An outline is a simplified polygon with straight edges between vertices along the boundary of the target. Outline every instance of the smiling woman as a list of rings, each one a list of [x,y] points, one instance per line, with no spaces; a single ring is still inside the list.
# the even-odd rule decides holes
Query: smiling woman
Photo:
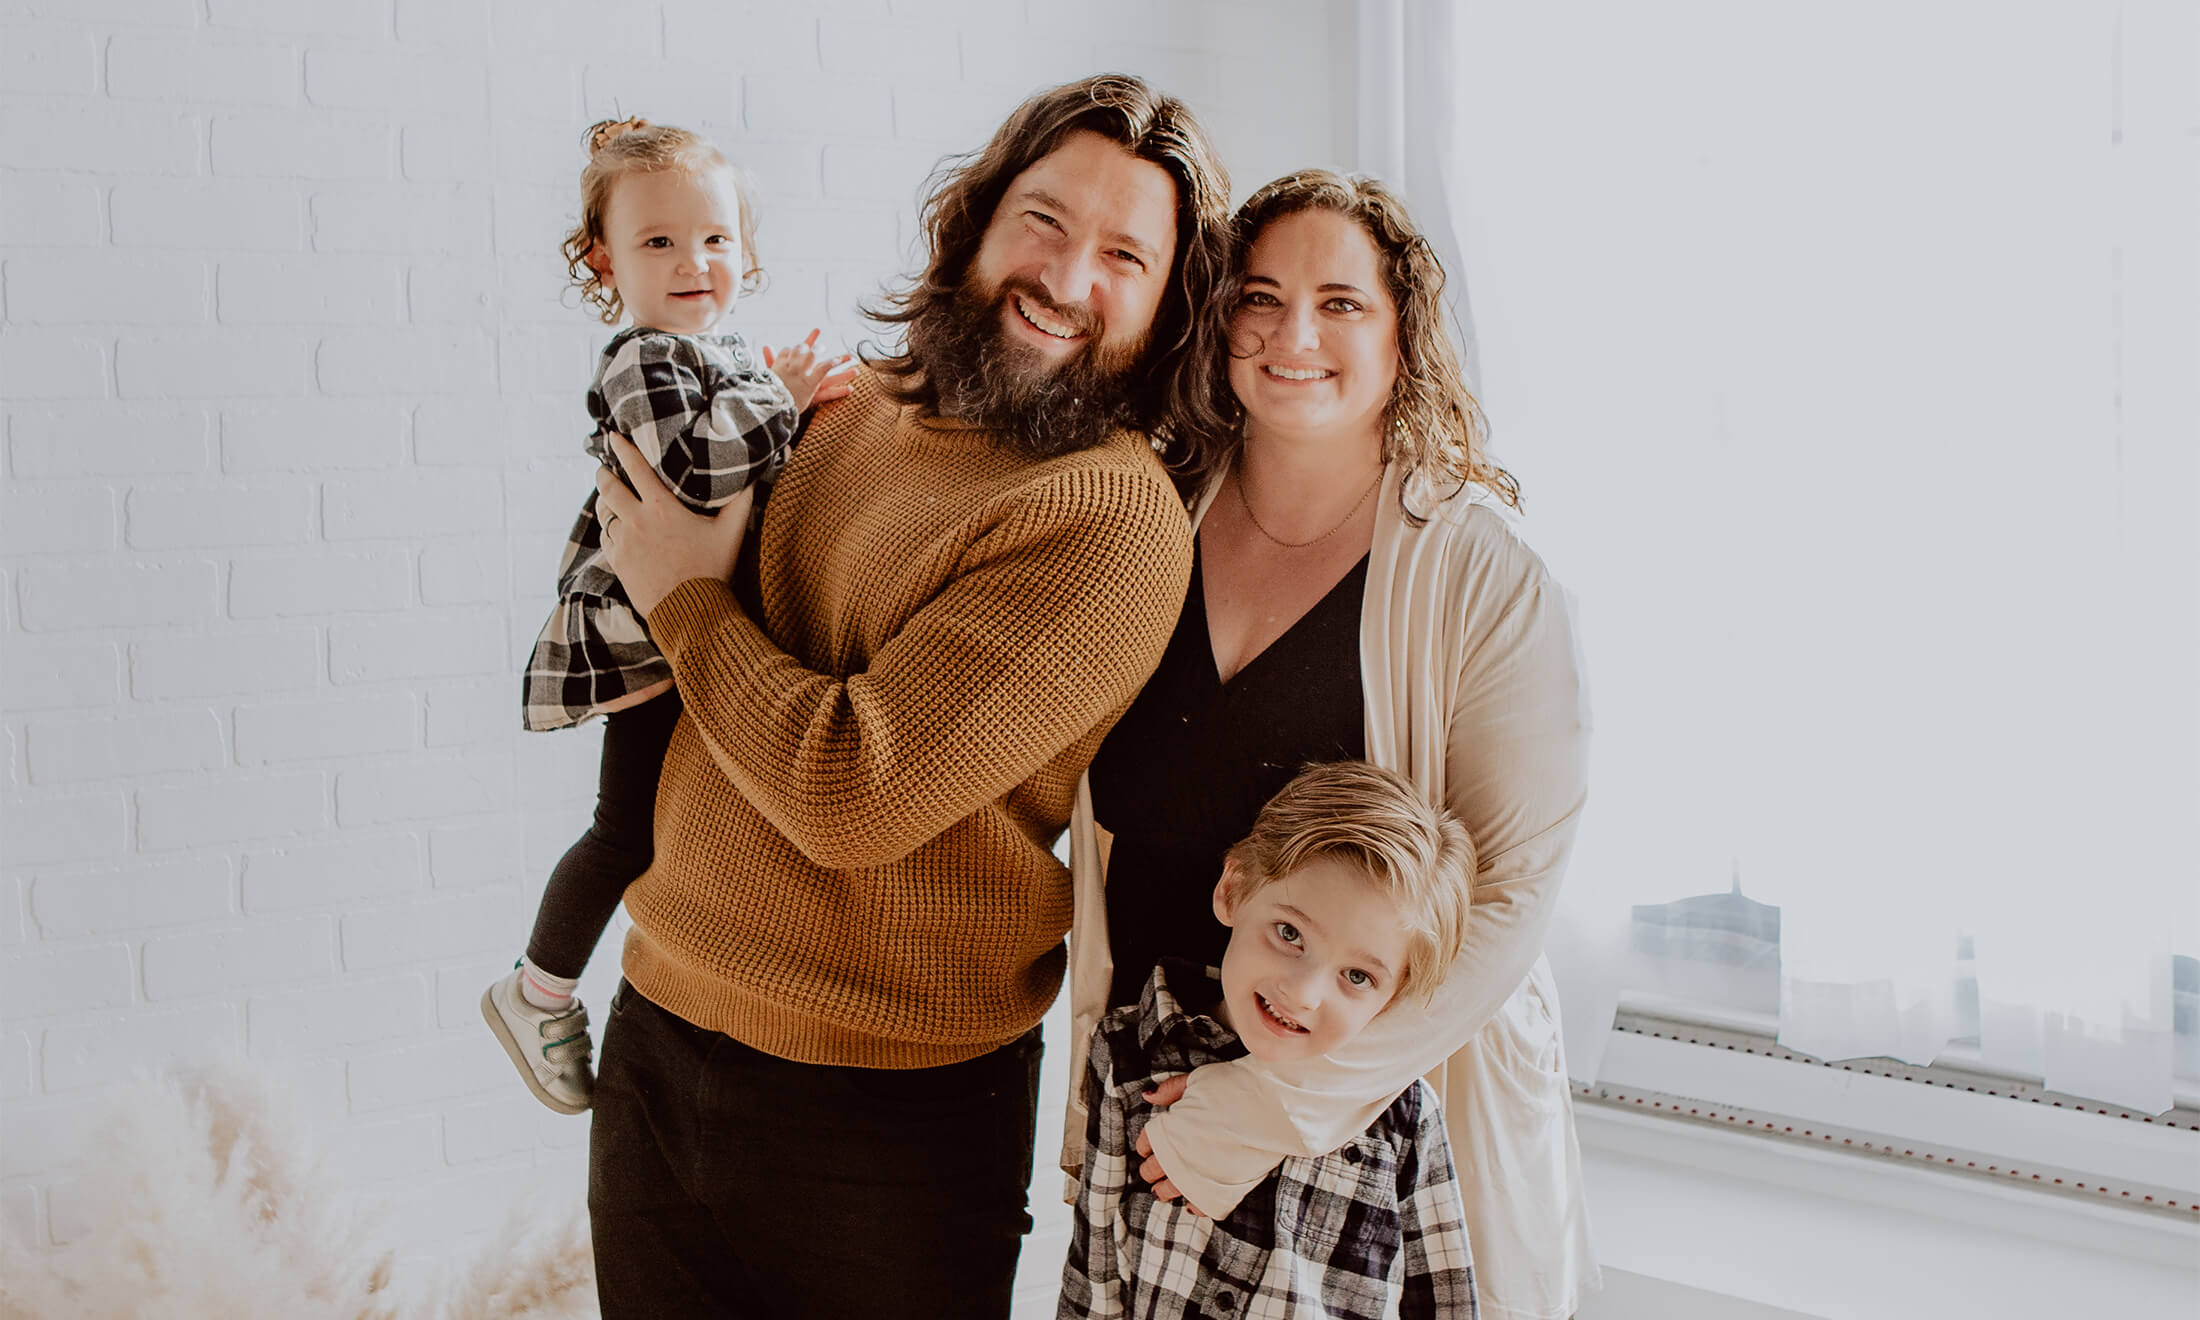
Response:
[[[1305,210],[1281,217],[1265,229],[1248,254],[1233,330],[1229,381],[1253,428],[1280,443],[1289,435],[1315,440],[1342,432],[1380,435],[1398,373],[1398,312],[1380,274],[1381,256],[1364,226],[1336,211]],[[1273,511],[1261,529],[1280,528],[1285,536],[1307,534],[1326,511],[1300,502]]]
[[[1364,758],[1400,774],[1464,822],[1480,857],[1458,963],[1432,1002],[1387,1012],[1333,1052],[1280,1067],[1244,1060],[1196,1069],[1181,1100],[1143,1129],[1155,1157],[1142,1172],[1210,1215],[1227,1215],[1285,1159],[1322,1157],[1350,1140],[1419,1075],[1441,1069],[1485,1314],[1566,1317],[1592,1274],[1555,1003],[1540,943],[1582,804],[1586,719],[1563,592],[1515,533],[1516,486],[1486,456],[1479,415],[1443,326],[1442,272],[1395,197],[1376,181],[1307,170],[1259,189],[1238,213],[1238,294],[1215,311],[1227,328],[1228,424],[1191,438],[1204,456],[1193,581],[1161,665],[1092,763],[1089,805],[1072,826],[1079,901],[1074,992],[1079,1031],[1134,1000],[1152,967],[1168,956],[1213,966],[1231,943],[1210,899],[1227,850],[1264,802],[1306,762]],[[1082,1144],[1083,1116],[1073,1116],[1071,1160]]]

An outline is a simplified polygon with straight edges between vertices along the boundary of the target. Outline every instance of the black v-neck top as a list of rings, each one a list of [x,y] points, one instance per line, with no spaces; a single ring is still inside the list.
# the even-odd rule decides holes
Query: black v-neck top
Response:
[[[1096,820],[1113,835],[1106,882],[1108,928],[1115,966],[1109,1006],[1135,1005],[1156,962],[1166,955],[1218,967],[1229,935],[1213,914],[1211,898],[1227,850],[1247,833],[1260,807],[1307,763],[1364,756],[1364,700],[1359,663],[1360,616],[1368,565],[1366,556],[1286,631],[1224,684],[1219,678],[1208,627],[1197,539],[1193,568],[1183,610],[1159,667],[1099,750],[1089,770]]]

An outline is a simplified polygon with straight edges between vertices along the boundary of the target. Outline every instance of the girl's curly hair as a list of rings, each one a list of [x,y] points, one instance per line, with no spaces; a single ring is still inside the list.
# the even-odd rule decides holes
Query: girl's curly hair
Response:
[[[579,290],[584,303],[596,309],[604,323],[616,325],[624,309],[618,291],[605,287],[591,259],[604,237],[604,222],[614,183],[626,173],[682,170],[694,173],[723,170],[733,177],[739,212],[739,230],[744,253],[743,294],[757,289],[762,276],[754,239],[754,213],[749,200],[750,188],[738,169],[707,139],[682,128],[657,124],[638,118],[602,121],[589,127],[584,137],[590,155],[581,175],[581,217],[562,244],[572,287]]]

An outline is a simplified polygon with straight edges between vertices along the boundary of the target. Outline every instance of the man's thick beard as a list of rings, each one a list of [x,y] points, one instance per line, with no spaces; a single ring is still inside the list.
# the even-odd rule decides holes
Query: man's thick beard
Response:
[[[1130,423],[1134,410],[1127,383],[1145,355],[1146,337],[1122,349],[1102,349],[1097,332],[1084,350],[1057,367],[1046,369],[1037,353],[1010,340],[1001,320],[1012,291],[1082,326],[1091,319],[1066,312],[1035,289],[1012,280],[993,290],[977,289],[966,279],[949,305],[926,310],[908,324],[908,355],[937,393],[940,414],[986,428],[1000,446],[1031,459],[1046,459],[1091,448]]]

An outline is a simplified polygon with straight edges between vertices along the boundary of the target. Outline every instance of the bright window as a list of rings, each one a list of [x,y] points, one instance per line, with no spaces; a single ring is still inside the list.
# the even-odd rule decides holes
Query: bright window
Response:
[[[2041,1075],[2051,1087],[2156,1110],[2171,1102],[2177,955],[2200,955],[2200,539],[2200,384],[2195,18],[2189,5],[1959,2],[1758,7],[1696,0],[1647,8],[1608,0],[1583,6],[1477,5],[1463,41],[1458,197],[1485,396],[1500,454],[1524,481],[1532,540],[1578,597],[1596,714],[1591,817],[1569,875],[1561,971],[1574,1024],[1646,970],[1634,909],[1731,889],[1778,910],[1773,1000],[1786,1044],[1824,1057],[1879,1053],[1921,1062],[1970,1037],[1989,1062]],[[1748,911],[1712,899],[1674,946],[1746,954]],[[1764,995],[1765,964],[1695,958],[1688,993]]]

